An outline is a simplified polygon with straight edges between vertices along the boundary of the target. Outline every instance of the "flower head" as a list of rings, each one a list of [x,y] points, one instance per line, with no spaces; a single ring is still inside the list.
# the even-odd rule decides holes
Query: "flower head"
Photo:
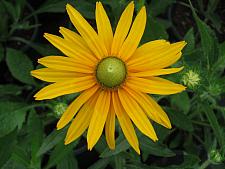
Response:
[[[38,92],[34,97],[38,100],[51,99],[63,95],[79,92],[81,93],[68,107],[60,119],[57,125],[57,129],[61,129],[71,122],[65,140],[65,144],[69,144],[80,136],[87,130],[87,137],[88,149],[92,149],[100,137],[104,129],[107,142],[111,149],[115,149],[115,124],[116,116],[127,140],[137,153],[140,153],[138,140],[134,129],[133,124],[144,134],[154,141],[159,140],[149,119],[166,127],[171,128],[170,120],[166,114],[153,98],[146,93],[165,95],[178,93],[184,90],[184,86],[169,81],[156,76],[175,73],[183,68],[166,68],[177,61],[181,56],[181,50],[186,44],[184,41],[171,44],[164,40],[157,40],[150,42],[138,47],[146,25],[146,8],[142,7],[133,22],[134,3],[131,1],[122,14],[116,28],[115,32],[113,33],[110,22],[101,2],[96,2],[96,20],[98,33],[96,32],[77,10],[68,4],[66,8],[71,21],[75,27],[79,34],[62,27],[59,32],[62,34],[63,38],[46,33],[44,37],[57,48],[63,52],[66,57],[62,56],[47,56],[38,60],[39,63],[47,67],[32,71],[32,75],[37,78],[52,83]]]

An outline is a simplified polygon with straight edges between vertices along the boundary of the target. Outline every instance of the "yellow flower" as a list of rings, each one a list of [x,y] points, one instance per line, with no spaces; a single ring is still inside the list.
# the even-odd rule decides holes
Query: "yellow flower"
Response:
[[[168,128],[171,128],[170,120],[161,107],[146,93],[166,95],[178,93],[184,90],[184,86],[169,81],[156,76],[175,73],[183,68],[166,68],[177,61],[181,56],[181,50],[186,44],[184,41],[171,44],[164,40],[157,40],[149,42],[139,47],[138,46],[145,29],[146,21],[146,8],[143,6],[132,23],[134,8],[134,3],[131,1],[122,14],[114,33],[113,33],[110,22],[101,2],[96,2],[96,15],[97,33],[75,8],[67,3],[66,9],[71,21],[79,33],[79,34],[60,26],[60,32],[64,38],[45,33],[44,37],[57,48],[68,57],[60,56],[49,56],[39,59],[38,62],[48,68],[37,69],[31,72],[33,76],[44,81],[53,83],[42,89],[34,96],[37,100],[52,99],[59,96],[78,92],[82,92],[68,107],[57,124],[57,129],[63,128],[72,120],[65,139],[65,144],[68,144],[81,136],[87,128],[87,137],[88,149],[91,150],[97,142],[105,128],[106,140],[110,149],[115,149],[115,122],[116,116],[127,140],[137,153],[140,154],[139,145],[133,124],[144,134],[154,141],[159,140],[149,119]]]

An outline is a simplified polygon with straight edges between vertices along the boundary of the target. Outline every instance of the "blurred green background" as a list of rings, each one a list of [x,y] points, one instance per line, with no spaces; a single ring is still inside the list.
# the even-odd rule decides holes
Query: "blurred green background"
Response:
[[[140,156],[133,151],[125,139],[118,124],[116,124],[116,151],[110,151],[103,136],[91,152],[87,150],[86,141],[86,134],[78,140],[67,146],[63,145],[66,129],[56,131],[55,127],[58,119],[67,106],[79,93],[62,97],[47,101],[34,101],[33,94],[46,85],[30,76],[30,71],[39,67],[37,59],[44,56],[61,54],[60,52],[47,42],[42,35],[46,32],[59,35],[59,26],[64,26],[74,30],[65,11],[65,3],[70,3],[84,15],[91,25],[95,28],[95,0],[0,0],[0,124],[0,168],[5,169],[87,169],[102,169],[106,168],[115,169],[225,169],[224,161],[225,157],[225,71],[225,0],[192,0],[192,4],[187,0],[135,0],[136,13],[144,4],[147,8],[148,20],[142,43],[158,39],[165,39],[173,42],[185,40],[188,44],[183,51],[183,57],[176,65],[185,65],[184,70],[178,74],[165,77],[187,86],[187,90],[179,94],[168,96],[155,96],[157,100],[163,107],[170,117],[173,127],[170,131],[156,124],[154,126],[158,134],[159,140],[156,144],[138,132],[141,150]],[[109,16],[114,30],[122,11],[130,1],[124,0],[101,0]]]

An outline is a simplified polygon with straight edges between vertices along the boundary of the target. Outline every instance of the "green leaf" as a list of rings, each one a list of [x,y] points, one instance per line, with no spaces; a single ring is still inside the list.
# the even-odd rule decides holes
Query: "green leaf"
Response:
[[[189,0],[193,14],[194,17],[197,24],[198,29],[200,34],[201,40],[201,44],[204,56],[206,59],[207,68],[208,70],[210,69],[210,65],[214,63],[217,60],[218,56],[218,43],[216,37],[214,33],[208,25],[199,18],[195,12],[195,11],[190,1],[191,0]]]
[[[214,72],[220,72],[218,73],[222,74],[225,68],[225,42],[224,42],[220,44],[219,47],[219,57],[217,61],[213,66],[212,70],[216,71]]]
[[[126,139],[123,139],[122,135],[121,137],[117,138],[116,142],[116,146],[115,150],[111,150],[107,147],[100,155],[101,158],[104,158],[119,154],[121,152],[125,151],[130,148],[130,146]]]
[[[11,155],[15,144],[16,142],[16,131],[14,131],[4,137],[0,138],[0,167],[1,169],[3,165],[7,162]]]
[[[184,130],[191,132],[194,130],[193,127],[191,120],[187,117],[189,116],[184,115],[182,112],[178,112],[174,110],[167,108],[166,111],[172,124],[173,124],[177,127]]]
[[[35,82],[31,75],[30,76],[30,71],[34,69],[32,62],[25,54],[17,50],[11,48],[7,48],[6,59],[7,64],[11,73],[14,78],[24,83],[29,84],[35,84]]]
[[[56,146],[52,152],[51,153],[50,158],[49,160],[46,168],[48,169],[52,167],[58,163],[60,161],[66,156],[71,153],[72,153],[74,147],[77,145],[78,141],[77,139],[76,141],[75,141],[72,143],[68,145],[64,145],[64,141],[62,141],[58,144]]]
[[[176,0],[152,0],[149,6],[150,7],[149,11],[151,11],[151,13],[155,16],[159,15],[160,14],[165,13],[167,8],[168,8],[168,6],[173,4],[175,1]]]
[[[210,124],[212,128],[216,138],[221,147],[225,147],[225,143],[223,135],[222,126],[219,125],[217,118],[215,114],[208,103],[204,103],[204,105],[202,105],[202,107],[206,116],[207,117]]]
[[[111,159],[109,158],[102,158],[104,159],[99,159],[99,160],[89,167],[87,168],[90,169],[102,169],[106,167],[109,163]]]
[[[186,47],[185,45],[184,53],[187,53],[192,52],[195,48],[195,39],[193,27],[192,29],[191,27],[184,37],[184,39],[187,43]]]
[[[28,154],[22,147],[16,146],[15,147],[13,151],[12,158],[13,162],[19,164],[25,168],[28,168],[29,167],[29,163],[30,159]]]
[[[0,96],[7,95],[17,95],[21,94],[22,87],[18,86],[14,84],[7,84],[5,85],[0,85]]]
[[[179,110],[183,112],[184,114],[188,114],[187,113],[190,109],[190,100],[188,96],[187,92],[183,92],[175,95],[170,96],[172,97],[171,100],[171,104],[174,105],[175,109],[179,111]]]
[[[21,128],[23,123],[25,119],[26,113],[26,107],[27,105],[23,103],[19,102],[10,102],[4,101],[6,102],[0,102],[0,137],[2,137],[14,130],[16,127]]]
[[[41,145],[43,138],[44,135],[43,130],[43,125],[41,120],[38,116],[35,111],[31,111],[28,118],[28,125],[29,141],[31,148],[31,161],[32,167],[37,168],[41,168],[41,158],[36,156],[37,152],[39,149]]]
[[[73,1],[67,0],[48,0],[44,2],[38,10],[33,13],[38,14],[47,12],[48,13],[60,13],[65,12],[66,7],[65,9],[65,7],[67,3],[71,2]]]
[[[141,150],[146,153],[147,152],[149,154],[157,156],[166,157],[170,157],[175,156],[175,153],[173,152],[164,145],[159,143],[155,143],[153,142],[148,138],[143,136],[140,140],[140,142]]]
[[[168,167],[164,168],[167,169],[195,169],[199,168],[198,164],[200,160],[199,159],[198,157],[193,155],[187,154],[185,154],[184,157],[183,163],[179,165],[172,165]]]
[[[58,130],[60,131],[55,130],[45,138],[40,148],[37,153],[37,156],[40,156],[45,153],[51,149],[61,141],[64,139],[65,135],[65,129],[63,130]]]
[[[150,15],[148,15],[148,17],[145,30],[144,34],[142,38],[142,43],[147,42],[151,40],[162,39],[168,39],[168,34],[167,34],[165,25],[161,22],[155,17],[153,17]]]
[[[66,155],[63,159],[58,162],[56,168],[59,169],[79,169],[78,167],[78,163],[75,157],[72,152],[70,153],[67,154],[69,155]]]
[[[118,154],[114,156],[115,162],[115,168],[118,169],[123,169],[124,167],[125,160],[122,155]]]

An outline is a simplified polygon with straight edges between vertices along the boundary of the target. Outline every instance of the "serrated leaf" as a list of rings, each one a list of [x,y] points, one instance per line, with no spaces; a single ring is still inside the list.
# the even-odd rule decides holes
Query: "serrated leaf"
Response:
[[[189,110],[191,105],[190,104],[190,100],[187,93],[185,92],[183,92],[172,96],[171,100],[171,104],[175,106],[175,110],[176,108],[179,112],[179,110],[185,113],[183,114],[186,114]]]
[[[165,25],[161,22],[155,17],[153,17],[150,15],[148,15],[148,17],[145,30],[144,34],[142,38],[142,43],[147,42],[151,40],[162,39],[168,39],[168,34],[167,34]]]
[[[2,137],[14,130],[16,127],[20,128],[22,127],[22,123],[24,122],[26,114],[26,107],[27,105],[23,103],[19,102],[10,102],[4,101],[6,102],[0,102],[0,137]]]
[[[41,120],[38,116],[35,111],[31,111],[28,118],[28,126],[29,140],[31,148],[31,161],[32,167],[36,168],[40,168],[41,166],[41,158],[40,158],[36,156],[37,152],[39,149],[41,145],[43,139],[44,133],[43,125]]]
[[[166,111],[172,124],[173,124],[177,127],[184,130],[191,132],[194,130],[193,127],[191,120],[187,117],[189,116],[184,115],[182,112],[178,112],[168,108],[167,107]]]
[[[79,169],[77,160],[76,159],[73,153],[71,152],[72,153],[68,153],[68,155],[66,155],[63,159],[58,162],[56,168],[59,169]]]
[[[60,131],[55,130],[45,138],[41,146],[36,155],[39,156],[40,156],[45,153],[51,149],[61,141],[64,139],[65,135],[65,130],[58,130]]]
[[[152,155],[163,157],[171,157],[175,155],[175,153],[173,152],[164,145],[159,143],[155,143],[150,140],[150,139],[146,137],[142,137],[140,140],[141,151],[146,152]]]
[[[204,113],[205,113],[208,120],[209,121],[215,135],[215,136],[221,147],[225,147],[225,143],[223,135],[222,126],[220,126],[216,116],[213,111],[210,107],[208,103],[204,103],[206,104],[202,105],[202,107],[204,111]]]
[[[4,137],[0,138],[0,167],[1,169],[3,165],[7,162],[11,155],[13,151],[14,146],[16,142],[16,131],[14,131]]]
[[[193,15],[197,24],[198,30],[200,34],[201,40],[201,44],[204,56],[204,58],[206,58],[207,69],[209,70],[212,63],[213,64],[218,58],[218,43],[216,37],[214,33],[208,25],[199,18],[195,12],[195,11],[192,5],[190,0],[189,0],[191,7]]]
[[[33,78],[30,74],[30,71],[34,69],[32,62],[25,54],[17,50],[11,48],[7,48],[6,57],[7,66],[8,66],[11,73],[14,78],[24,83],[29,84],[35,84],[35,82]]]
[[[47,165],[46,169],[48,169],[54,166],[66,156],[71,153],[72,153],[73,148],[77,145],[78,141],[77,139],[76,141],[75,141],[72,143],[68,145],[64,145],[64,141],[62,141],[58,144],[56,146],[52,152],[51,153],[50,158]]]
[[[195,39],[193,27],[192,29],[191,27],[184,37],[184,39],[187,43],[187,45],[185,47],[184,51],[182,52],[187,53],[192,52],[195,48]]]

